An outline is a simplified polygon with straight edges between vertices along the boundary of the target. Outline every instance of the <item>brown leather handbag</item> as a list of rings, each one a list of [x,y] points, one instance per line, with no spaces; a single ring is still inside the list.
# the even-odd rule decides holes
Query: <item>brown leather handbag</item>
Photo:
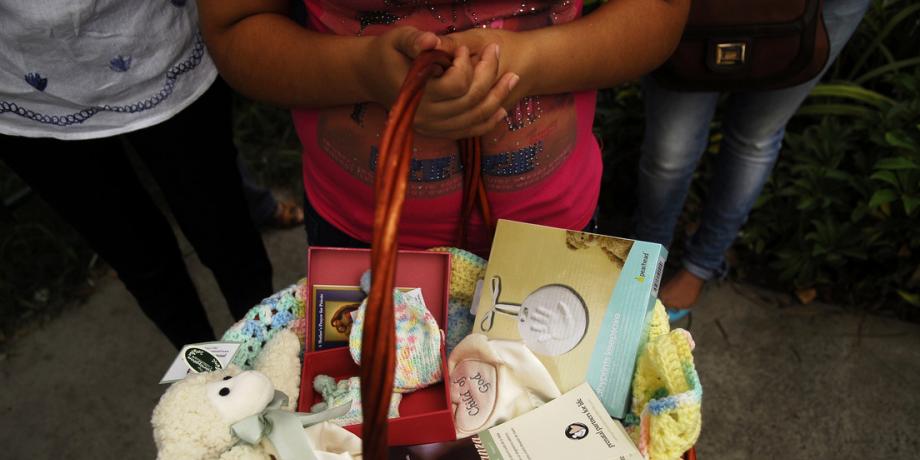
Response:
[[[664,88],[688,91],[759,90],[775,89],[797,85],[809,80],[819,74],[827,62],[829,54],[829,41],[822,14],[823,0],[693,0],[684,34],[675,52],[653,75]]]

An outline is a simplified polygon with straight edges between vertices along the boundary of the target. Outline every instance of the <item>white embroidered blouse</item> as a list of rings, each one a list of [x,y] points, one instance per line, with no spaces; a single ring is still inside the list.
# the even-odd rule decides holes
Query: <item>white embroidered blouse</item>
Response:
[[[75,140],[106,137],[147,127],[168,119],[196,100],[213,82],[217,74],[198,31],[195,0],[4,0],[0,2],[0,134]]]

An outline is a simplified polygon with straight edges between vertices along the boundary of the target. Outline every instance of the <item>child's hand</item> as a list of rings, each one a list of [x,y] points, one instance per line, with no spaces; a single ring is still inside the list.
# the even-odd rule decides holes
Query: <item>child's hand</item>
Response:
[[[474,65],[468,47],[462,46],[456,49],[453,63],[441,76],[433,79],[427,84],[423,98],[415,118],[414,129],[421,134],[433,137],[457,139],[482,135],[494,128],[507,114],[502,104],[519,80],[518,75],[511,73],[499,74],[499,46],[491,45],[484,50],[478,61]]]
[[[440,39],[433,33],[421,31],[413,27],[396,27],[372,39],[365,51],[362,61],[363,66],[358,70],[368,85],[367,93],[371,100],[390,108],[397,98],[399,90],[407,74],[413,59],[423,51],[433,49],[440,43]]]
[[[530,86],[533,82],[529,76],[534,75],[533,69],[535,60],[534,49],[527,44],[521,33],[489,28],[474,28],[447,35],[440,38],[437,48],[450,53],[455,53],[461,48],[468,48],[474,62],[484,59],[488,56],[491,46],[499,46],[503,57],[498,63],[497,74],[504,75],[513,74],[524,80],[524,84],[515,85],[510,93],[506,94],[501,104],[504,108],[511,108],[524,96],[530,95]]]
[[[474,66],[468,48],[459,45],[448,51],[456,56],[452,64],[441,76],[433,78],[426,87],[424,96],[417,112],[414,125],[416,131],[426,136],[456,139],[480,135],[490,130],[507,115],[501,105],[518,81],[517,75],[507,73],[499,78],[499,54],[497,46],[486,47]],[[364,71],[368,78],[371,99],[388,107],[394,103],[412,60],[424,51],[436,48],[442,41],[433,33],[420,31],[412,27],[399,27],[373,39],[367,52],[368,60]]]

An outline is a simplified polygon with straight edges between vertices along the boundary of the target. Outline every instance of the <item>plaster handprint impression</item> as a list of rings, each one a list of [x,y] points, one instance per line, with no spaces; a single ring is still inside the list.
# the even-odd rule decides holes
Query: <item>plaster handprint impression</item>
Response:
[[[497,276],[492,278],[493,305],[491,309],[480,324],[480,328],[484,331],[491,329],[495,315],[499,313],[518,317],[518,329],[521,339],[530,350],[539,355],[552,356],[560,356],[574,349],[586,335],[588,324],[587,308],[583,299],[571,287],[559,284],[552,284],[541,287],[529,294],[520,305],[500,301],[501,289],[501,279]]]

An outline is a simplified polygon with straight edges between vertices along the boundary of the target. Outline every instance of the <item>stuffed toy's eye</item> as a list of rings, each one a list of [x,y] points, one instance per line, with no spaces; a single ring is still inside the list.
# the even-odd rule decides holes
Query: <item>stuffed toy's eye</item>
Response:
[[[233,377],[231,376],[226,376],[221,380],[227,381],[225,380],[229,380]]]
[[[219,390],[219,395],[222,396],[226,396],[230,394],[230,389],[226,387],[224,387]]]

